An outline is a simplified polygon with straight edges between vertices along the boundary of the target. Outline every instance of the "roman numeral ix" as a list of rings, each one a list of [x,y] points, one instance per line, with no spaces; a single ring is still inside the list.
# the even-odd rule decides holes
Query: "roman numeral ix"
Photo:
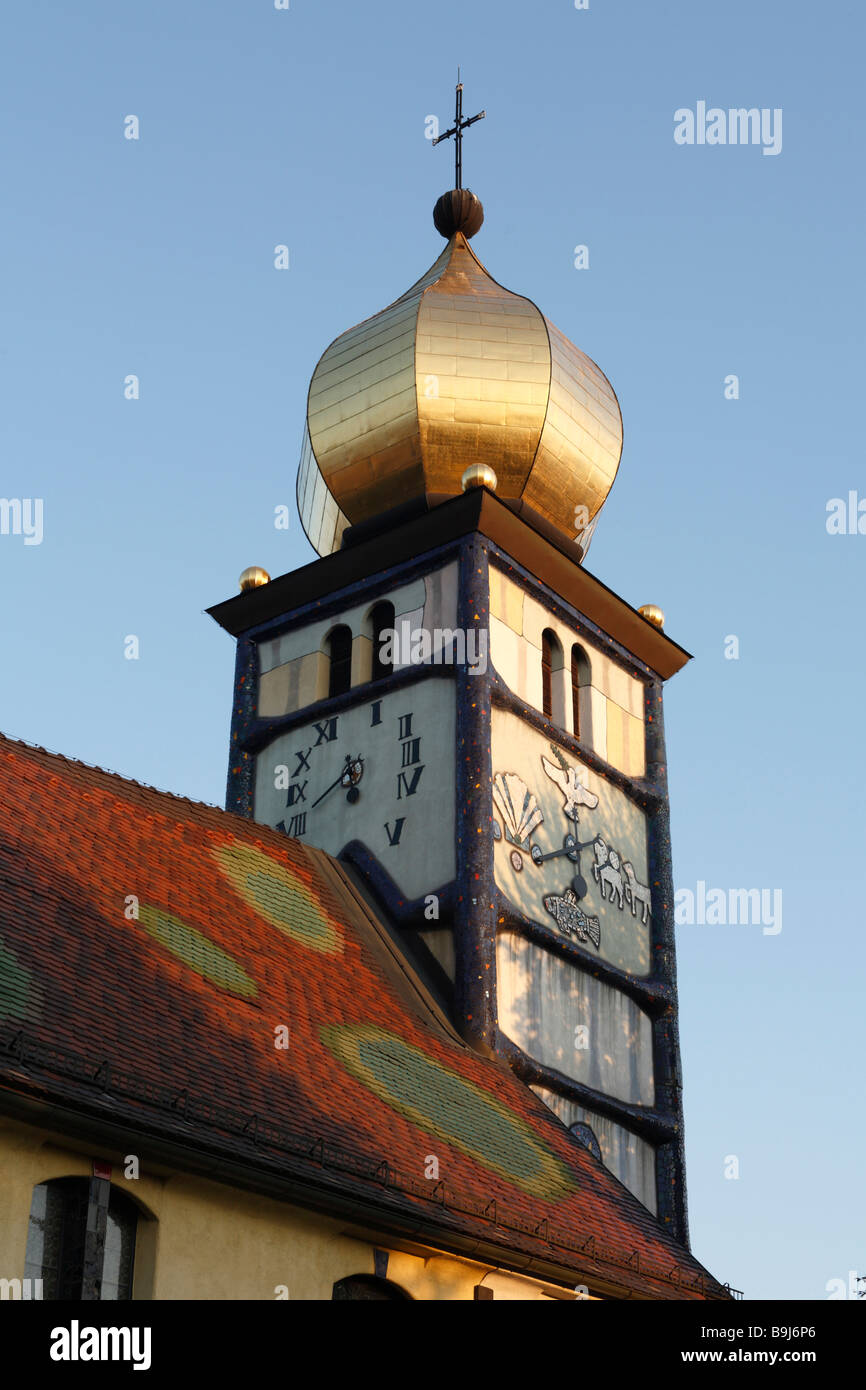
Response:
[[[290,807],[301,802],[306,802],[305,789],[308,784],[307,779],[303,782],[290,784],[288,788],[288,794],[286,806]]]

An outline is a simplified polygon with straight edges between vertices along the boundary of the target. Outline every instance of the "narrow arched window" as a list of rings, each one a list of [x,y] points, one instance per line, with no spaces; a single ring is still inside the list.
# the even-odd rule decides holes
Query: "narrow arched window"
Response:
[[[554,632],[549,629],[545,629],[542,634],[542,709],[545,717],[552,718],[554,711],[553,682],[553,673],[562,667],[562,648]]]
[[[94,1300],[113,1301],[131,1299],[137,1226],[137,1206],[105,1178],[60,1178],[39,1184],[33,1189],[25,1259],[25,1282],[29,1296],[62,1301]],[[31,1292],[38,1283],[38,1293]]]
[[[590,668],[588,658],[583,648],[574,643],[571,650],[571,678],[573,729],[574,737],[580,739],[587,731],[582,734],[581,705],[584,697],[580,694],[590,686]]]
[[[389,656],[383,660],[381,653],[383,632],[395,630],[395,609],[393,604],[387,601],[381,601],[374,606],[369,618],[372,634],[372,680],[377,680],[391,673],[393,669],[393,663]]]
[[[327,649],[329,660],[329,683],[328,696],[332,697],[349,691],[351,684],[352,630],[346,625],[340,625],[332,630],[327,639]]]

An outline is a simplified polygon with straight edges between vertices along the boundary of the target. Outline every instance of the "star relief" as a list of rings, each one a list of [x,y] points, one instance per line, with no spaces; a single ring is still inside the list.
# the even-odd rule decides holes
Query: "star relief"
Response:
[[[598,917],[590,917],[584,913],[573,890],[569,887],[563,895],[546,895],[543,900],[544,907],[555,919],[561,931],[567,935],[574,934],[580,942],[591,941],[598,949],[600,945],[600,926]]]

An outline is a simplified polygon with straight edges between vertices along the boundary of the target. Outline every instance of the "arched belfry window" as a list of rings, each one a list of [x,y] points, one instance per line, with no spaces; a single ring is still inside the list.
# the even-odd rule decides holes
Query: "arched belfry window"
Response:
[[[409,1295],[389,1280],[369,1275],[355,1275],[340,1280],[333,1285],[332,1301],[356,1300],[373,1301],[412,1301]]]
[[[391,673],[393,669],[393,663],[390,658],[382,659],[381,651],[382,645],[382,633],[395,630],[395,609],[393,603],[386,601],[380,601],[372,609],[369,620],[372,642],[372,667],[371,680],[377,680]]]
[[[105,1178],[57,1178],[40,1184],[33,1189],[25,1259],[25,1280],[41,1281],[41,1296],[44,1300],[81,1301],[131,1300],[138,1214],[136,1205]]]
[[[549,629],[545,629],[542,634],[542,709],[545,717],[561,719],[561,712],[557,709],[556,690],[556,673],[562,670],[563,664],[562,647],[555,633]]]
[[[575,738],[588,741],[589,733],[588,707],[586,703],[589,697],[589,689],[591,681],[590,663],[585,651],[580,645],[574,644],[571,650],[571,691],[572,699],[573,731]]]
[[[329,681],[328,696],[332,697],[349,691],[351,683],[352,631],[347,625],[340,625],[332,630],[327,639],[327,652],[329,660]]]

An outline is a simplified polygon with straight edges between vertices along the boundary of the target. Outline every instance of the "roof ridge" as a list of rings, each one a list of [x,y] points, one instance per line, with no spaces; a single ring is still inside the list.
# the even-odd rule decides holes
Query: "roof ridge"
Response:
[[[128,788],[134,788],[159,798],[167,798],[193,810],[228,819],[236,826],[241,827],[257,841],[262,837],[268,837],[273,847],[286,851],[286,841],[296,846],[303,846],[303,842],[295,837],[290,837],[281,831],[217,804],[195,799],[183,794],[149,784],[110,769],[48,749],[43,746],[21,738],[17,738],[0,731],[0,757],[5,746],[11,749],[24,748],[71,769],[84,769]],[[82,789],[82,796],[87,793]]]
[[[48,748],[43,745],[0,731],[0,750],[5,745],[13,749],[22,748],[35,752],[49,759],[54,760],[73,768],[84,768],[120,782],[126,785],[184,802],[189,805],[208,810],[215,810],[225,815],[236,816],[236,813],[228,811],[217,804],[195,799],[184,794],[141,781],[110,768],[62,753]],[[245,817],[235,817],[251,824]],[[261,829],[269,829],[265,825]]]

